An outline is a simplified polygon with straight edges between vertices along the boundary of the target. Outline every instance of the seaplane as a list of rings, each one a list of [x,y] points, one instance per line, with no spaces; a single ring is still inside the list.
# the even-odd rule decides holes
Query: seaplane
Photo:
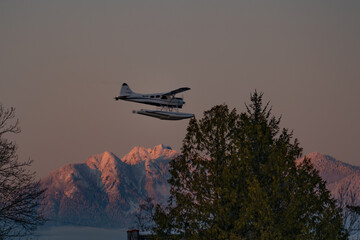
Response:
[[[137,111],[135,110],[132,112],[138,114],[152,117],[157,118],[163,120],[179,120],[186,119],[194,117],[194,114],[189,113],[185,113],[179,112],[179,108],[180,110],[186,102],[181,98],[175,97],[176,94],[190,90],[190,88],[186,87],[179,88],[175,90],[169,92],[163,93],[141,94],[133,92],[127,84],[123,82],[120,92],[119,96],[114,97],[115,100],[121,100],[139,103],[143,104],[152,105],[160,108],[157,110],[152,110],[142,109]]]

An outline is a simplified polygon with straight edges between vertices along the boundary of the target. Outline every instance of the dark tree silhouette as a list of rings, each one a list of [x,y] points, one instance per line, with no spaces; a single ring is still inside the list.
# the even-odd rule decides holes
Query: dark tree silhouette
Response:
[[[30,237],[36,229],[38,225],[42,224],[46,221],[41,213],[37,212],[43,198],[45,190],[40,187],[40,182],[35,180],[35,173],[26,169],[31,165],[32,160],[28,160],[23,162],[18,161],[16,143],[5,138],[5,134],[15,134],[20,133],[19,123],[15,116],[15,108],[5,109],[0,103],[0,239],[8,239],[22,237]]]
[[[138,212],[135,215],[135,223],[138,228],[142,231],[149,231],[153,228],[154,224],[153,220],[155,212],[155,204],[153,203],[153,199],[150,197],[146,197],[145,199],[140,201],[139,206]]]
[[[346,207],[357,214],[360,215],[360,206],[355,206],[347,205]]]
[[[280,118],[273,117],[269,105],[262,102],[262,95],[256,92],[251,95],[251,102],[243,113],[238,114],[235,109],[230,111],[226,105],[218,105],[205,112],[203,118],[190,120],[183,143],[181,156],[170,162],[170,199],[166,208],[156,207],[154,232],[159,239],[335,239],[346,239],[347,233],[342,224],[341,210],[337,205],[317,171],[306,158],[299,166],[295,161],[302,154],[302,149],[290,130],[280,128]]]

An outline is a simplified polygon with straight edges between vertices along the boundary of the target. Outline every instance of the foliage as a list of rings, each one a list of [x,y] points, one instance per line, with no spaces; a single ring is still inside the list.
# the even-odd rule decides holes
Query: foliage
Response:
[[[337,194],[338,194],[337,204],[342,208],[343,223],[347,230],[350,236],[356,234],[359,230],[357,225],[358,215],[360,212],[360,207],[356,205],[358,196],[357,192],[347,188],[346,185],[342,185],[338,190]]]
[[[155,206],[151,197],[146,198],[140,202],[138,211],[135,215],[135,223],[139,230],[144,231],[150,231],[153,227],[154,224],[153,221],[154,216],[155,212]]]
[[[0,239],[6,239],[30,236],[37,226],[45,221],[44,217],[37,211],[45,190],[41,189],[39,181],[34,180],[34,174],[25,169],[31,165],[32,161],[19,162],[16,152],[17,149],[15,143],[6,139],[4,135],[8,133],[19,133],[20,129],[18,125],[18,120],[14,121],[15,113],[14,108],[6,109],[0,104]]]
[[[293,133],[279,127],[280,119],[272,116],[269,104],[263,105],[262,95],[255,91],[251,96],[251,104],[246,106],[246,112],[238,114],[235,109],[230,111],[226,105],[215,106],[210,110],[205,112],[202,119],[191,119],[187,129],[187,134],[183,142],[182,155],[170,163],[170,169],[171,177],[169,181],[171,185],[169,204],[164,210],[158,205],[154,219],[156,225],[153,230],[159,239],[299,239],[346,239],[346,232],[343,227],[340,211],[326,188],[325,183],[311,164],[309,159],[305,159],[301,164],[297,165],[295,161],[301,155],[302,151],[297,139],[293,140]]]
[[[355,206],[347,205],[346,207],[353,212],[357,214],[360,214],[360,206]]]

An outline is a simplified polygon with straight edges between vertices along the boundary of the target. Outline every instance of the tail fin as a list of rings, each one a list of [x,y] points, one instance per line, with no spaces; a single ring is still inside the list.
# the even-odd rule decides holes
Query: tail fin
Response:
[[[126,83],[123,83],[120,93],[120,97],[127,96],[133,94],[133,92],[130,88]]]

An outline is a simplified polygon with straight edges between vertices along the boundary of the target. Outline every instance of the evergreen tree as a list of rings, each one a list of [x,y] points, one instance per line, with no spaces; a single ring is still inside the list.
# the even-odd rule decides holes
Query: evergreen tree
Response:
[[[170,169],[171,177],[169,181],[171,188],[168,206],[164,209],[158,206],[154,218],[156,225],[153,229],[158,239],[320,239],[346,239],[347,235],[343,227],[340,212],[321,178],[307,158],[297,166],[295,160],[301,156],[302,150],[297,140],[293,140],[293,133],[285,129],[280,129],[280,118],[274,118],[268,105],[263,105],[262,95],[255,91],[251,96],[251,104],[246,106],[247,112],[237,114],[235,109],[230,112],[226,105],[219,105],[204,113],[204,117],[199,120],[191,119],[188,126],[186,136],[183,143],[181,156],[170,163]]]

